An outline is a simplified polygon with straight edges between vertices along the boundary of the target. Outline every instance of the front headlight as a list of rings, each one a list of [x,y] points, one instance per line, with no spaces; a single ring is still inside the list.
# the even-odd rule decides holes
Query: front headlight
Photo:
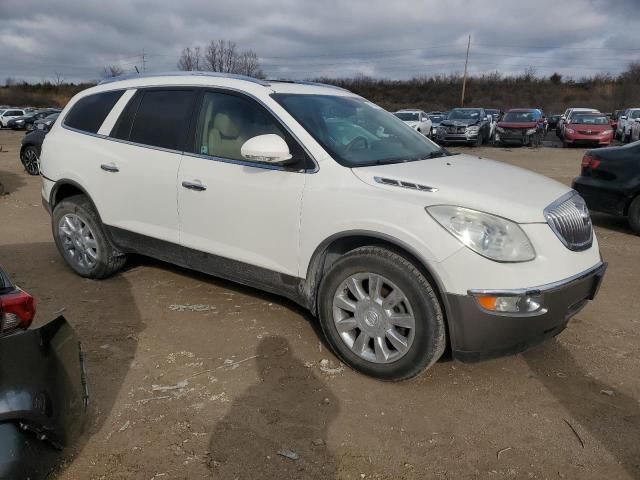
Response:
[[[444,228],[466,246],[475,252],[489,259],[501,262],[523,262],[533,260],[536,255],[535,250],[527,236],[518,224],[507,219],[486,213],[456,206],[444,205],[427,207],[426,211]]]
[[[532,129],[528,129],[526,132],[527,135],[532,135],[536,133],[536,128],[530,128]]]
[[[574,134],[575,132],[574,130],[570,128],[566,128],[566,132],[570,134]]]
[[[467,126],[467,131],[471,133],[477,133],[479,129],[479,127],[477,126],[469,126],[468,128]]]

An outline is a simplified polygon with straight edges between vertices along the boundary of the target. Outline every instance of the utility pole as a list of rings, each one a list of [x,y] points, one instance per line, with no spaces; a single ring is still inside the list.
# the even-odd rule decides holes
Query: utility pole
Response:
[[[146,64],[145,51],[143,47],[142,52],[142,62],[143,72],[146,72]]]
[[[467,70],[469,54],[471,35],[469,35],[468,40],[468,44],[466,54],[463,82],[462,89],[461,103],[461,107],[464,107],[465,90],[466,86],[467,74]]]

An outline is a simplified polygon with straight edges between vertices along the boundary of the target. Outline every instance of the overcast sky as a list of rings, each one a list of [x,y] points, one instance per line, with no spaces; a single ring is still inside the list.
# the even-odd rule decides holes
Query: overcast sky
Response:
[[[147,71],[174,71],[181,48],[220,39],[234,40],[239,47],[255,50],[268,77],[315,78],[323,76],[344,77],[360,74],[399,79],[420,75],[463,71],[467,36],[471,34],[470,72],[475,73],[498,71],[505,74],[522,72],[532,65],[538,74],[547,76],[556,71],[575,78],[605,72],[618,73],[632,60],[640,60],[640,0],[536,0],[532,1],[486,0],[407,1],[393,0],[233,0],[0,0],[0,85],[8,77],[29,80],[54,79],[57,72],[70,81],[96,80],[105,64],[117,64],[127,71],[143,68],[141,55],[144,48]]]

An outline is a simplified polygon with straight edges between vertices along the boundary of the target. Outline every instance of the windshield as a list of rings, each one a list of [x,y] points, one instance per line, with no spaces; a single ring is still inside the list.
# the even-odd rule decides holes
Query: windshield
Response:
[[[577,115],[572,121],[571,123],[578,124],[601,125],[608,125],[609,121],[605,115]]]
[[[474,119],[479,119],[481,114],[481,110],[477,109],[453,109],[449,114],[448,119],[450,120],[463,119],[461,120]]]
[[[348,167],[355,167],[406,162],[446,155],[445,151],[418,132],[406,126],[403,122],[377,105],[357,97],[326,95],[288,94],[272,94],[273,98],[282,105],[337,162]]]
[[[502,120],[504,122],[524,123],[529,122],[533,122],[537,121],[540,117],[539,113],[531,111],[510,111],[505,114]]]
[[[400,119],[404,121],[419,121],[419,113],[415,112],[397,112],[393,114]]]
[[[640,110],[633,110],[635,111],[631,111],[629,115],[629,118],[640,118]]]

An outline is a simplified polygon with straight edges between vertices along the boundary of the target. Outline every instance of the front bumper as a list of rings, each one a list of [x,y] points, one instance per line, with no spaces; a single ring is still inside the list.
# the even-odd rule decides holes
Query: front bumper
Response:
[[[569,134],[565,133],[565,142],[569,144],[576,145],[609,145],[613,140],[613,135],[595,135],[573,134]]]
[[[453,355],[458,360],[471,362],[518,353],[560,333],[566,326],[570,318],[579,312],[597,293],[608,264],[602,262],[594,267],[573,277],[552,284],[519,290],[469,291],[468,295],[447,294],[446,299],[448,306],[449,323]],[[519,314],[491,312],[480,307],[474,296],[479,294],[512,295],[539,295],[542,299],[542,310],[536,312]]]
[[[478,139],[478,134],[477,132],[473,134],[452,134],[448,133],[443,135],[438,133],[437,139],[439,142],[450,143],[474,143]]]

